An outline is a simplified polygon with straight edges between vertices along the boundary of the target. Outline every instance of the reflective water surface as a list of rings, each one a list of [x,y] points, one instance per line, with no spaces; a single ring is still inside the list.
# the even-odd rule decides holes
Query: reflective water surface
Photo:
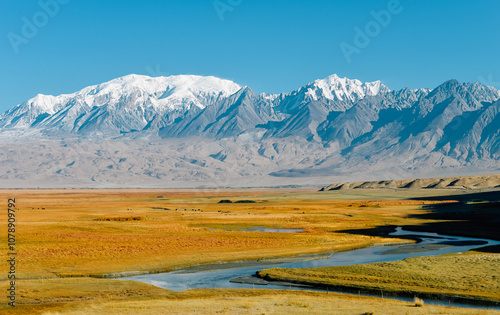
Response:
[[[410,235],[419,237],[422,241],[416,244],[409,244],[385,246],[376,246],[344,252],[334,253],[328,258],[271,265],[263,265],[255,267],[232,268],[230,264],[227,269],[198,272],[199,268],[192,270],[185,270],[166,273],[144,275],[120,278],[126,280],[134,280],[176,291],[199,288],[259,288],[272,289],[319,290],[306,286],[294,286],[290,284],[276,285],[275,283],[257,280],[258,284],[240,283],[230,282],[230,280],[243,277],[247,278],[262,269],[278,267],[283,268],[305,268],[335,266],[351,265],[402,260],[409,257],[428,256],[464,252],[476,248],[492,245],[500,245],[499,241],[456,236],[440,235],[436,233],[418,232],[405,231],[399,228],[389,235],[397,236]],[[461,304],[426,300],[426,304],[434,304],[458,306],[464,306]],[[214,266],[223,269],[224,265]],[[400,300],[413,300],[403,298]]]

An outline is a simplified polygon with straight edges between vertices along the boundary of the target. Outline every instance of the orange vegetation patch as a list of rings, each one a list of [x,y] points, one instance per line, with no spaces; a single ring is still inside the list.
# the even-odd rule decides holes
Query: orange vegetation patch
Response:
[[[411,215],[422,211],[414,201],[399,200],[345,200],[332,194],[327,195],[308,190],[263,190],[254,189],[242,191],[108,190],[22,190],[0,191],[0,201],[16,197],[16,247],[19,263],[17,273],[18,277],[63,276],[87,275],[127,271],[164,271],[197,265],[227,261],[273,257],[341,250],[395,240],[339,232],[348,229],[362,229],[386,225],[417,224],[423,220],[412,219]],[[239,231],[254,226],[281,228],[303,229],[302,233],[271,233]],[[220,199],[239,200],[252,200],[256,203],[237,203],[219,204]],[[7,229],[6,220],[1,220],[0,227],[3,234]],[[6,252],[7,243],[1,242],[0,251]],[[0,271],[7,267],[3,264]],[[226,231],[227,226],[234,227]]]

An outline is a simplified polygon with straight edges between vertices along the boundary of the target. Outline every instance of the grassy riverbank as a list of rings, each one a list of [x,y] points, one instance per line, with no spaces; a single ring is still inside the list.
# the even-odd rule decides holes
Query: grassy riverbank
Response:
[[[19,282],[19,305],[15,307],[0,305],[0,313],[33,315],[40,314],[48,315],[57,314],[104,314],[108,315],[119,314],[273,314],[390,314],[474,314],[483,315],[500,313],[496,311],[453,308],[427,305],[416,307],[414,303],[369,297],[352,296],[322,292],[275,290],[192,290],[180,292],[174,292],[138,282],[103,279],[76,278],[64,278],[66,279],[24,280]],[[3,291],[5,286],[0,286]]]
[[[348,266],[298,269],[284,269],[276,268],[259,271],[259,276],[267,280],[286,281],[305,284],[310,284],[335,290],[358,291],[370,293],[398,296],[417,296],[425,298],[443,298],[458,301],[476,301],[480,304],[487,304],[500,305],[500,254],[490,254],[471,251],[466,253],[436,256],[407,258],[401,261]]]
[[[21,263],[16,276],[22,278],[68,276],[83,276],[135,271],[166,271],[194,266],[221,262],[280,257],[348,249],[366,246],[371,244],[398,241],[388,238],[343,232],[341,230],[354,230],[389,225],[417,224],[427,220],[412,219],[410,215],[422,212],[417,208],[427,201],[397,200],[372,201],[338,199],[335,195],[306,191],[267,191],[257,190],[212,192],[186,191],[116,190],[48,190],[0,191],[0,201],[14,196],[17,201],[17,257]],[[292,228],[303,229],[303,233],[268,233],[237,230],[253,226],[262,226],[272,228]],[[224,199],[236,200],[251,199],[256,203],[218,203]],[[7,231],[7,220],[1,220],[0,231]],[[0,251],[6,252],[7,242],[1,242]]]
[[[310,190],[252,190],[238,191],[102,190],[22,190],[0,191],[0,201],[16,197],[16,277],[17,306],[14,310],[22,314],[89,313],[123,314],[148,312],[153,313],[163,312],[183,314],[196,312],[213,313],[322,314],[334,308],[345,314],[360,314],[374,310],[384,314],[482,314],[484,311],[458,310],[425,306],[425,310],[413,307],[411,303],[386,301],[378,299],[318,293],[258,290],[193,290],[177,293],[140,283],[86,277],[126,272],[156,272],[228,262],[255,260],[346,250],[375,244],[409,240],[386,237],[394,226],[422,226],[439,222],[450,222],[451,218],[440,212],[441,218],[430,217],[436,204],[449,203],[449,191],[364,191],[318,192]],[[254,226],[273,228],[303,229],[302,233],[268,233],[253,231],[239,231]],[[220,200],[251,200],[253,203],[219,203]],[[0,302],[0,312],[11,311],[3,298]],[[9,286],[7,280],[0,280],[0,289],[6,291]],[[7,220],[1,220],[0,231],[7,232]],[[0,251],[7,253],[7,242],[1,242]],[[1,264],[0,273],[7,275],[7,264]]]

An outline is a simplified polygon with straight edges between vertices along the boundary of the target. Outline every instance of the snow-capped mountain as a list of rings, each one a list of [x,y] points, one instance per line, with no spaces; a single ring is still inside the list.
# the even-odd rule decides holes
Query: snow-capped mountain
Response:
[[[341,78],[334,74],[322,80],[317,80],[305,86],[304,89],[306,90],[305,95],[316,102],[318,99],[325,98],[331,101],[342,101],[347,100],[353,102],[363,99],[366,96],[373,96],[381,93],[385,93],[391,91],[379,81],[364,83],[358,80],[353,80],[346,78]]]
[[[500,171],[500,90],[477,83],[462,83],[450,80],[433,89],[403,89],[393,92],[379,81],[364,83],[334,75],[310,83],[292,92],[279,94],[257,94],[248,87],[241,87],[233,82],[212,77],[178,76],[152,78],[145,76],[129,75],[70,94],[57,96],[38,95],[0,115],[0,132],[8,153],[0,153],[0,181],[23,183],[37,179],[37,183],[69,183],[76,181],[82,185],[104,184],[116,187],[127,181],[147,187],[192,187],[201,183],[211,186],[225,186],[280,185],[286,177],[285,184],[330,183],[334,181],[409,178],[427,176],[451,176]],[[8,141],[16,141],[14,151]]]
[[[155,125],[159,127],[173,120],[187,111],[193,109],[202,109],[215,103],[231,95],[240,89],[239,85],[231,81],[217,78],[189,75],[184,75],[165,77],[151,77],[139,75],[129,75],[101,84],[87,87],[75,93],[57,96],[39,95],[13,108],[0,116],[0,128],[34,128],[43,130],[49,133],[67,132],[84,134],[91,133],[109,134],[143,129]]]
[[[259,124],[264,124],[270,121],[275,121],[280,119],[273,109],[273,100],[263,95],[258,95],[248,87],[244,87],[233,95],[211,106],[208,106],[200,111],[194,111],[186,115],[184,119],[174,124],[169,125],[161,129],[159,133],[163,138],[194,136],[200,136],[220,139],[239,135],[239,134],[256,130]]]
[[[240,132],[270,123],[267,129],[267,137],[275,136],[284,137],[291,135],[301,135],[307,138],[316,137],[316,132],[310,130],[324,121],[331,110],[342,111],[350,108],[358,101],[367,96],[372,96],[390,92],[380,81],[365,83],[333,75],[321,80],[317,80],[296,91],[280,95],[266,94],[256,95],[248,86],[241,92],[241,87],[234,82],[213,77],[186,75],[154,78],[140,75],[128,75],[105,83],[85,88],[75,93],[57,96],[39,95],[13,108],[0,116],[0,129],[39,130],[44,134],[52,136],[77,135],[102,135],[107,136],[143,130],[158,132],[164,137],[179,137],[197,135],[215,135],[219,138],[233,136],[236,129]],[[239,106],[254,107],[255,116],[235,115],[239,110],[224,115],[238,120],[234,128],[228,125],[222,126],[220,122],[214,123],[220,115]],[[239,100],[238,91],[245,94],[247,100],[236,104]],[[215,130],[216,126],[221,126],[222,130]],[[205,129],[210,123],[210,129]]]

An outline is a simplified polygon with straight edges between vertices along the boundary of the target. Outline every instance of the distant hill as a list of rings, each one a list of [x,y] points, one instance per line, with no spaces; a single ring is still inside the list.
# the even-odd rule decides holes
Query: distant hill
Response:
[[[500,188],[500,174],[496,174],[492,175],[465,176],[434,178],[408,179],[404,180],[390,180],[374,181],[356,182],[338,183],[330,185],[321,189],[321,191],[327,191],[353,189],[435,189],[477,189]]]

